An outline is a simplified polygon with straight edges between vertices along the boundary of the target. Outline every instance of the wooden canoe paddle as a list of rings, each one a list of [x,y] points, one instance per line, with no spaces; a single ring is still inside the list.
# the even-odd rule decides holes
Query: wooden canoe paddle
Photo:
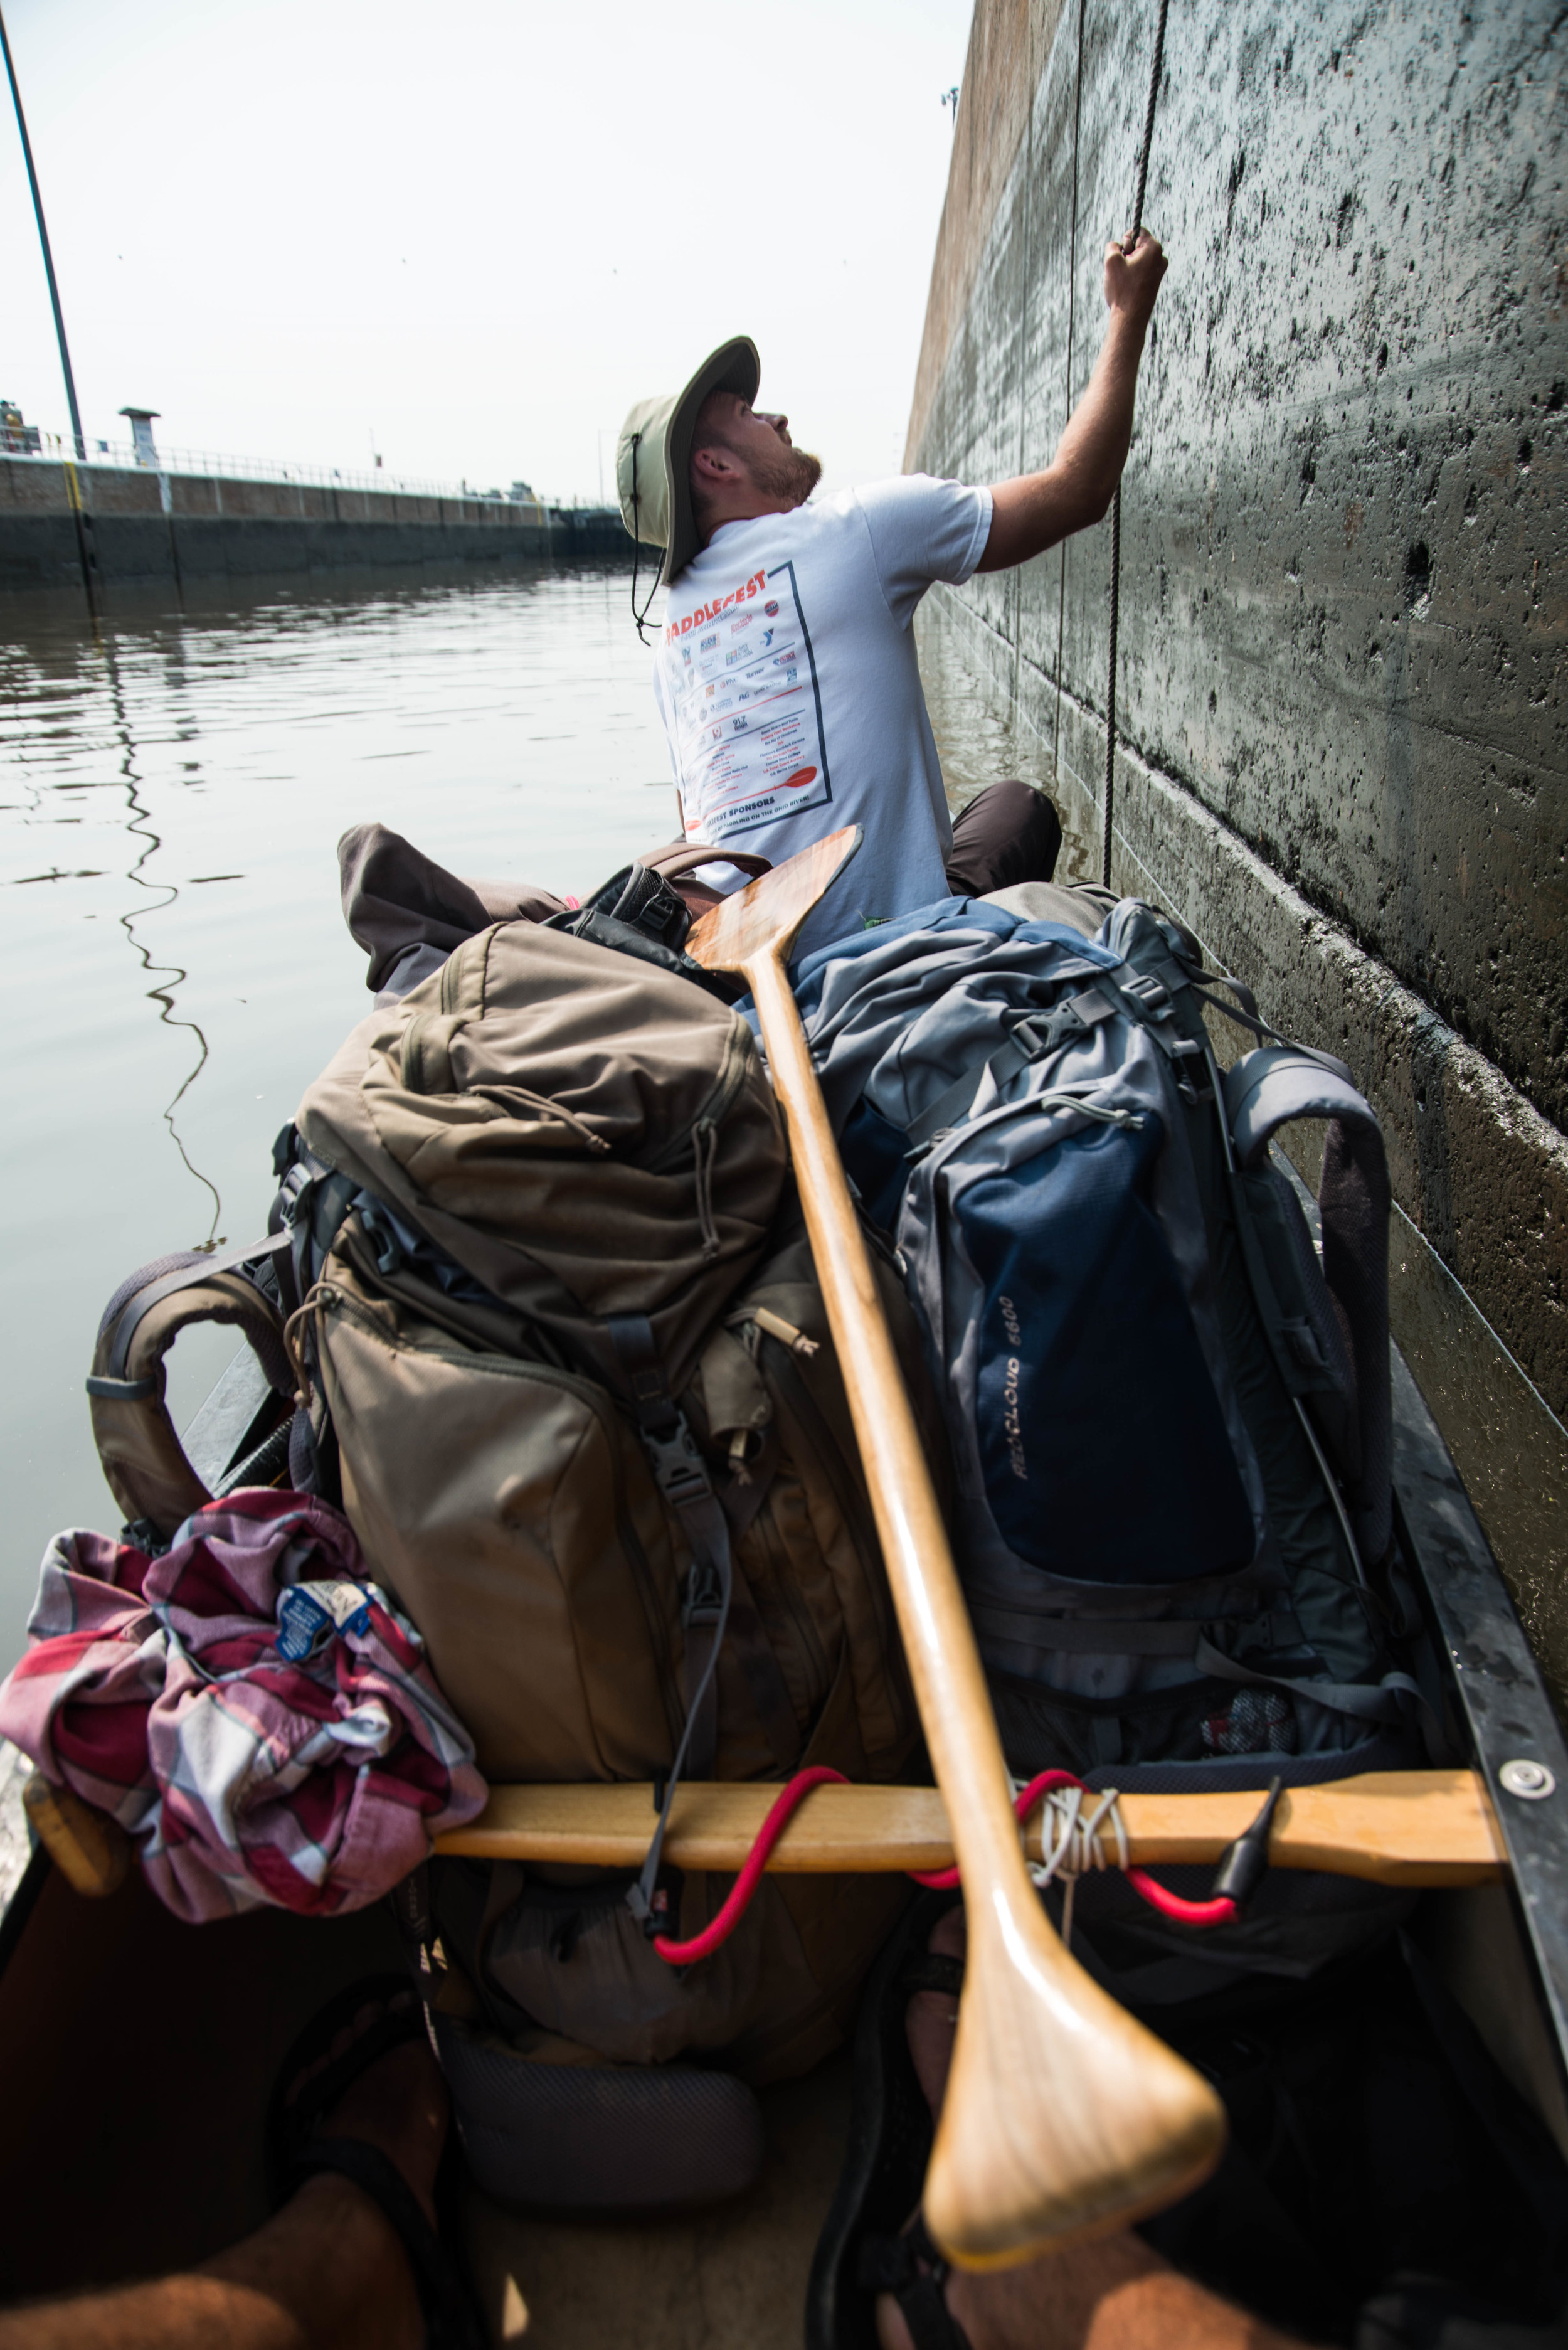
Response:
[[[950,1550],[784,963],[800,926],[861,842],[858,827],[838,830],[720,903],[693,926],[686,950],[703,967],[742,975],[753,995],[849,1404],[935,1777],[942,1794],[967,1899],[968,1960],[953,2062],[925,2188],[925,2222],[947,2255],[970,2269],[1006,2266],[1067,2240],[1109,2231],[1172,2201],[1199,2183],[1220,2158],[1226,2126],[1220,2100],[1194,2071],[1116,2005],[1076,1964],[1052,1929],[1027,1873],[997,1729]]]

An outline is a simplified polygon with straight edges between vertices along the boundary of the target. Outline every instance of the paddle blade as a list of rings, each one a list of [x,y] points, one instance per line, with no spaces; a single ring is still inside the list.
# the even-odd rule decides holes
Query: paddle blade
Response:
[[[1002,1895],[968,1901],[969,1945],[956,2046],[923,2197],[925,2220],[939,2246],[961,2266],[980,2270],[1009,2266],[1067,2243],[1113,2232],[1181,2198],[1210,2173],[1223,2150],[1225,2111],[1210,2084],[1103,1991],[1062,1947],[1026,1883],[1018,1906]]]
[[[685,943],[685,951],[703,968],[741,973],[754,958],[776,954],[784,960],[802,924],[862,842],[862,828],[855,825],[836,831],[725,899],[695,923]]]

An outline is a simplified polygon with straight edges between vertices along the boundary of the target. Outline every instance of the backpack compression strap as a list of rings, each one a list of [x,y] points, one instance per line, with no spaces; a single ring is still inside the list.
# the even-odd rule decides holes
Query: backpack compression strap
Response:
[[[628,1905],[649,1933],[655,1931],[654,1888],[674,1794],[682,1774],[706,1780],[714,1776],[717,1752],[719,1656],[732,1620],[740,1636],[733,1646],[778,1767],[788,1770],[799,1754],[799,1734],[785,1683],[732,1551],[729,1525],[689,1426],[671,1396],[649,1317],[642,1315],[607,1316],[607,1329],[625,1375],[656,1482],[684,1530],[692,1558],[682,1617],[685,1632],[686,1725],[671,1767],[654,1837],[638,1882],[628,1895]]]

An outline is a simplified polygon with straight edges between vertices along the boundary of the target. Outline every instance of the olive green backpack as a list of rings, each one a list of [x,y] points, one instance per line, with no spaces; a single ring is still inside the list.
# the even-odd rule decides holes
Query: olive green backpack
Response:
[[[842,1384],[793,1192],[779,1117],[746,1021],[685,978],[559,931],[516,922],[481,933],[405,999],[363,1022],[303,1100],[283,1192],[292,1232],[290,1338],[310,1394],[318,1482],[337,1492],[370,1563],[424,1633],[434,1669],[493,1781],[667,1781],[683,1741],[686,1776],[775,1780],[815,1762],[875,1781],[906,1770],[918,1728]],[[624,2062],[717,2051],[753,2078],[802,2068],[829,2047],[903,1894],[884,1880],[772,1877],[738,1933],[714,1957],[679,1977],[653,1951],[636,1887],[596,1879],[560,1932],[561,1892],[529,1875],[468,1956],[489,2015]],[[944,1445],[900,1278],[882,1263],[883,1300],[938,1462]],[[724,1880],[666,1871],[653,1899],[670,1932],[698,1933],[723,1898]]]

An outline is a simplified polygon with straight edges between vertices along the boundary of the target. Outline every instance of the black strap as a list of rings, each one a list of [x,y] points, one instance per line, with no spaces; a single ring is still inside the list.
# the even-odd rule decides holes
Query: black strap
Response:
[[[130,1300],[119,1317],[109,1366],[109,1375],[119,1381],[125,1378],[132,1337],[147,1313],[166,1296],[220,1274],[235,1271],[259,1257],[275,1255],[288,1247],[291,1235],[286,1231],[201,1260],[155,1280]]]
[[[918,2216],[905,2233],[896,2237],[868,2234],[860,2246],[857,2267],[857,2282],[864,2290],[892,2293],[908,2326],[915,2350],[971,2350],[969,2337],[947,2306],[943,2289],[950,2268],[931,2240],[922,2220]]]
[[[686,1421],[672,1399],[649,1316],[607,1316],[606,1329],[626,1376],[644,1445],[659,1488],[684,1527],[692,1556],[683,1616],[689,1654],[695,1641],[703,1648],[700,1672],[687,1675],[687,1721],[671,1766],[654,1835],[639,1877],[627,1895],[628,1905],[648,1933],[657,1929],[654,1896],[664,1838],[679,1782],[709,1738],[709,1693],[716,1709],[718,1658],[723,1643],[733,1594],[733,1571],[727,1523]]]

